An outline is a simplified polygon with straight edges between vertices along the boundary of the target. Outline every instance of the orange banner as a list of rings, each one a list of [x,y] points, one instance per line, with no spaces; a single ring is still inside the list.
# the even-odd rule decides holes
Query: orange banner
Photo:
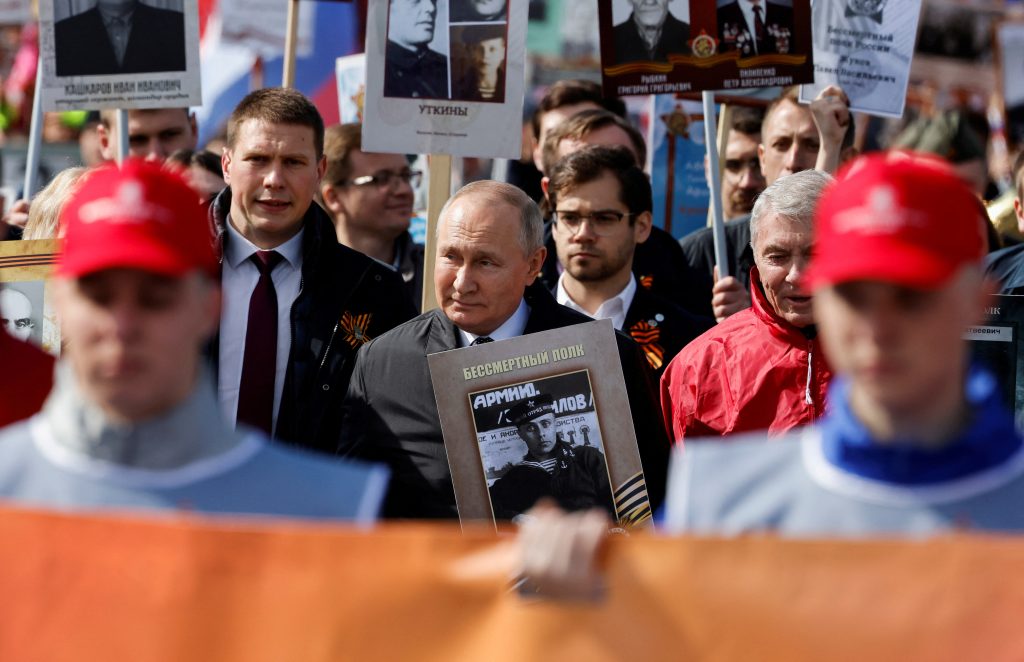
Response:
[[[462,533],[442,525],[389,525],[371,532],[324,526],[240,521],[69,516],[11,509],[0,511],[0,660],[161,661],[508,660],[996,660],[1024,660],[1024,581],[1020,572],[1024,541],[958,535],[925,543],[882,541],[855,543],[789,541],[760,536],[735,540],[662,538],[645,534],[612,541],[608,556],[608,596],[598,605],[529,602],[505,590],[513,556],[510,543],[485,532]]]

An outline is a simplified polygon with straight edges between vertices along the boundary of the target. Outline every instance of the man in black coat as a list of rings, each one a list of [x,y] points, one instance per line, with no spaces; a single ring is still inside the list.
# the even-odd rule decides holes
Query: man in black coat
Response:
[[[770,54],[785,54],[790,52],[793,44],[793,14],[792,7],[765,0],[736,0],[717,9],[717,19],[719,38],[719,52],[738,51],[742,57]]]
[[[440,306],[372,341],[359,352],[346,399],[339,453],[389,465],[392,475],[384,515],[393,518],[454,518],[458,514],[427,359],[428,354],[590,321],[589,318],[559,305],[543,286],[535,282],[546,252],[542,244],[542,224],[538,208],[522,191],[510,185],[483,180],[463,187],[445,206],[439,222],[435,286]],[[649,495],[655,509],[663,498],[669,442],[662,424],[649,373],[634,342],[618,333],[617,343]]]
[[[268,88],[251,93],[237,106],[228,122],[227,147],[222,162],[228,187],[211,204],[211,218],[222,248],[223,309],[219,334],[212,347],[213,365],[218,373],[218,395],[226,420],[263,428],[277,440],[333,454],[341,423],[341,406],[358,347],[415,315],[400,277],[384,265],[337,242],[331,219],[312,201],[326,166],[323,150],[324,126],[315,106],[298,91],[282,88]],[[269,319],[256,315],[258,294],[267,284],[255,258],[271,252],[278,256],[268,271],[273,297]],[[258,341],[274,336],[268,355],[255,354]],[[267,389],[252,390],[259,378],[265,379]],[[258,406],[252,416],[246,405],[254,399]]]
[[[627,150],[621,147],[589,146],[560,159],[547,182],[548,199],[554,208],[552,233],[562,271],[554,290],[558,302],[593,318],[611,318],[616,328],[631,336],[641,346],[651,368],[659,379],[664,368],[683,347],[713,325],[711,317],[698,317],[639,286],[631,268],[636,247],[646,240],[652,228],[652,193],[649,181]]]
[[[668,9],[669,0],[632,0],[633,10],[627,20],[613,28],[615,59],[616,64],[646,60],[659,62],[667,61],[669,53],[688,53],[690,48],[688,43],[690,31],[689,24],[674,17]]]
[[[101,0],[98,5],[87,11],[55,22],[56,72],[58,76],[79,76],[186,71],[184,16],[182,12],[155,8],[134,0]]]

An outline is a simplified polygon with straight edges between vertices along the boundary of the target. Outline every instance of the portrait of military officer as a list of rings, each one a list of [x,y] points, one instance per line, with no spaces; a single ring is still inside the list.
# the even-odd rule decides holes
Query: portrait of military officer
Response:
[[[688,43],[690,31],[690,24],[673,15],[669,8],[670,0],[628,0],[632,10],[627,19],[613,28],[614,58],[617,64],[636,61],[667,61],[668,54],[690,52]]]
[[[137,0],[100,0],[91,8],[56,21],[54,27],[56,70],[57,76],[84,76],[186,71],[184,16],[182,11],[158,8]]]
[[[793,41],[793,14],[791,2],[767,0],[719,0],[717,11],[717,20],[719,40],[719,52],[737,51],[743,57],[770,54],[785,54],[791,52]]]
[[[507,20],[507,8],[508,0],[451,0],[451,22],[482,22],[503,21]]]
[[[603,453],[594,446],[572,446],[557,436],[554,400],[551,395],[542,394],[519,401],[510,408],[507,415],[528,450],[519,463],[512,467],[490,487],[492,505],[496,519],[512,519],[528,510],[540,499],[546,497],[556,501],[564,510],[583,510],[595,507],[605,509],[614,520],[615,514],[607,467]]]
[[[438,5],[445,0],[390,0],[385,61],[384,97],[449,99],[448,68],[448,56],[429,47],[435,36]]]

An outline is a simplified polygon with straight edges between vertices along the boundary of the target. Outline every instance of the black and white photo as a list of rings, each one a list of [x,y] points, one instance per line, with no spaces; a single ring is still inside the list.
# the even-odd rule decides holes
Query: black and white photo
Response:
[[[385,64],[384,97],[436,99],[449,99],[448,58],[441,37],[447,34],[446,25],[440,15],[439,6],[444,4],[444,0],[389,0]]]
[[[508,0],[451,0],[451,23],[468,22],[500,22],[507,20],[507,6]]]
[[[503,103],[505,96],[507,40],[505,23],[452,27],[452,100],[458,100],[499,103]]]

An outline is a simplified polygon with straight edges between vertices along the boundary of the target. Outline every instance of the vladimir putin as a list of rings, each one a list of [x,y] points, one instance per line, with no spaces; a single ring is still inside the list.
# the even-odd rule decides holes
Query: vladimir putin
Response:
[[[183,12],[156,8],[134,0],[101,0],[89,10],[55,22],[56,72],[58,76],[83,76],[182,71],[186,69],[184,18]]]

